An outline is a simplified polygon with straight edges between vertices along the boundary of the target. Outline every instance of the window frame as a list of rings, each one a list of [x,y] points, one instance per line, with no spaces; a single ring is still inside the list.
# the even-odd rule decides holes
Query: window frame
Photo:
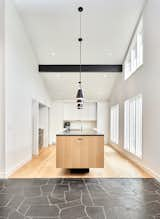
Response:
[[[141,159],[143,159],[143,143],[142,139],[143,133],[143,111],[142,113],[143,105],[143,98],[142,94],[140,94],[136,96],[126,100],[124,103],[124,149],[137,157]],[[128,111],[128,115],[127,113]],[[135,135],[135,139],[134,137]]]
[[[124,70],[123,68],[124,76],[124,80],[126,80],[130,78],[143,64],[144,50],[144,45],[143,40],[144,42],[143,31],[143,17],[141,18],[136,31],[134,35],[129,49],[125,60],[124,63]],[[134,58],[133,53],[135,50],[135,56]],[[129,65],[130,67],[130,68],[128,67]]]
[[[117,144],[118,146],[119,142],[119,110],[120,112],[119,104],[117,104],[112,106],[111,105],[110,112],[110,139],[113,144]]]

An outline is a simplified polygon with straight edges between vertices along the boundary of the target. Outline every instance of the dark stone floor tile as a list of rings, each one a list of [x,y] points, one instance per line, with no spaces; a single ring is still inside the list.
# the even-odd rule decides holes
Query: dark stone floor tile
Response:
[[[73,200],[75,201],[61,203],[58,204],[59,208],[62,209],[76,206],[80,206],[82,204],[80,200]]]
[[[89,217],[93,219],[105,219],[104,211],[102,207],[87,207],[86,210]]]
[[[24,197],[33,197],[40,196],[41,195],[41,191],[39,186],[37,187],[30,187],[24,188]]]
[[[63,183],[63,179],[58,178],[60,179],[56,178],[58,179],[54,178],[50,178],[52,179],[48,179],[48,183],[46,184],[50,185],[61,184]]]
[[[120,196],[115,199],[111,199],[112,207],[115,206],[123,207],[126,208],[131,209],[142,208],[143,206],[143,202],[141,202],[135,198],[135,196],[130,197],[132,196],[126,197]]]
[[[31,206],[26,214],[26,216],[37,217],[57,217],[59,214],[59,209],[55,206]]]
[[[80,219],[90,219],[92,218],[85,216],[87,217],[83,217]]]
[[[54,191],[49,195],[55,199],[64,199],[64,192],[69,190],[69,186],[68,185],[56,184],[54,190]]]
[[[62,197],[61,193],[60,195],[58,194],[56,195],[49,195],[48,198],[50,203],[53,204],[64,203],[65,202],[64,195]]]
[[[9,217],[9,219],[25,219],[25,217],[19,213],[15,211],[16,212],[12,212]]]
[[[14,196],[11,200],[7,206],[8,207],[17,209],[22,202],[23,202],[24,198],[24,196],[14,195]]]
[[[93,204],[93,202],[90,196],[89,197],[89,193],[86,191],[84,192],[82,192],[82,201],[83,205],[88,206],[92,206]]]
[[[44,206],[48,205],[49,206],[48,198],[46,197],[38,197],[34,198],[29,198],[25,199],[21,205],[19,206],[18,210],[21,214],[25,215],[25,214],[28,210],[30,206]]]
[[[65,197],[67,201],[71,201],[78,200],[79,199],[80,201],[81,195],[81,191],[75,191],[71,192],[65,192]]]
[[[61,219],[58,217],[34,217],[31,219]],[[26,219],[26,218],[25,217],[25,219]]]
[[[43,195],[48,194],[50,194],[53,190],[55,186],[51,184],[49,185],[47,185],[41,186],[41,189],[43,193]]]
[[[130,212],[130,217],[132,217],[134,219],[155,219],[155,217],[149,214],[145,211],[143,210],[139,210],[137,208],[135,212],[135,210]]]
[[[81,182],[75,183],[71,182],[73,183],[70,183],[70,187],[71,191],[86,191],[86,187],[85,183]]]
[[[6,186],[9,187],[20,187],[18,188],[23,187],[29,187],[40,186],[48,183],[48,179],[8,179],[6,183]]]
[[[69,186],[66,184],[56,184],[54,191],[54,193],[61,193],[65,191],[68,191],[69,190]]]
[[[148,203],[144,206],[146,207],[140,208],[144,211],[148,213],[146,214],[149,215],[155,216],[160,215],[160,202],[152,202]]]
[[[0,189],[0,194],[3,193],[4,189],[2,186]]]
[[[0,180],[0,189],[2,189],[5,185],[5,181],[1,179]]]
[[[9,185],[11,186],[7,186],[3,189],[2,193],[6,193],[16,195],[18,194],[19,196],[24,194],[24,190],[23,186],[21,187],[20,187],[13,185]]]
[[[159,201],[160,203],[160,194],[148,191],[147,193],[146,191],[144,192],[144,191],[138,194],[136,194],[136,198],[142,202],[145,203],[156,201]]]
[[[109,219],[118,219],[116,218],[121,219],[154,219],[154,217],[150,215],[149,215],[144,211],[143,211],[136,209],[129,209],[122,207],[114,207],[112,208],[111,208],[106,211],[106,208],[105,210],[106,218]]]
[[[0,194],[0,207],[5,207],[3,206],[7,205],[8,202],[9,204],[9,200],[10,202],[13,196],[9,194]]]
[[[132,216],[131,213],[126,209],[118,207],[115,207],[111,208],[106,211],[105,210],[106,218],[108,219],[139,219],[135,217],[136,218],[133,218],[133,214]],[[143,219],[142,217],[141,219]]]
[[[0,207],[0,217],[8,217],[9,213],[10,213],[11,209],[7,207]]]
[[[62,210],[60,215],[61,217],[61,219],[72,219],[81,218],[87,216],[85,212],[84,206],[76,206],[78,207],[73,207],[64,209]]]
[[[94,198],[93,201],[94,205],[97,206],[105,206],[107,209],[112,207],[115,206],[114,200],[113,202],[112,199],[108,199],[104,197],[100,198],[102,197],[96,197],[98,198]]]
[[[93,179],[89,178],[87,179],[88,178],[84,179],[84,182],[87,183],[99,183],[99,180],[97,179]]]
[[[24,202],[23,204],[25,205],[32,206],[44,206],[49,205],[48,198],[46,197],[38,197],[34,198],[27,198]]]
[[[18,210],[21,214],[25,215],[25,214],[29,208],[28,204],[25,204],[24,202],[19,206]]]
[[[72,183],[83,183],[83,179],[79,178],[68,178],[70,179],[65,178],[63,181],[63,184]]]
[[[96,184],[94,185],[95,184],[92,185],[88,184],[88,186],[87,186],[89,191],[91,195],[93,200],[96,199],[100,198],[100,199],[104,198],[102,199],[110,199],[111,198],[111,194],[110,196],[109,191],[108,193],[104,191],[104,190],[101,186]]]
[[[160,183],[153,179],[16,179],[14,180],[10,179],[8,180],[0,180],[0,219],[14,219],[14,218],[18,219],[22,218],[27,219],[74,219],[78,218],[83,219],[96,219],[94,218],[103,219],[105,211],[106,215],[106,219],[160,219]],[[61,215],[59,215],[59,209],[61,209]]]

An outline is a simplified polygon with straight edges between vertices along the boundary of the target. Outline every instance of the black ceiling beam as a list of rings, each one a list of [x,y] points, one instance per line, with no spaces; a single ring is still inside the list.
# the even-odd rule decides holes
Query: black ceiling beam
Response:
[[[81,65],[39,65],[39,72],[79,72],[80,66]],[[122,72],[122,65],[82,65],[82,72]]]

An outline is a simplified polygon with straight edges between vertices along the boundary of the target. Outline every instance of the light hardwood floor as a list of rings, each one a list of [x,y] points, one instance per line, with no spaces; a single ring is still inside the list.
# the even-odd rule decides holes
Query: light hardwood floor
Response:
[[[80,174],[71,174],[69,170],[61,169],[56,168],[56,147],[54,146],[49,146],[51,147],[41,149],[40,155],[36,157],[33,157],[33,159],[18,170],[9,178],[61,178],[66,177],[70,178],[77,177],[88,177],[92,178],[96,177],[121,178],[149,178],[152,176],[150,176],[131,162],[122,156],[117,152],[109,146],[105,146],[105,168],[99,169],[90,169],[90,173]]]

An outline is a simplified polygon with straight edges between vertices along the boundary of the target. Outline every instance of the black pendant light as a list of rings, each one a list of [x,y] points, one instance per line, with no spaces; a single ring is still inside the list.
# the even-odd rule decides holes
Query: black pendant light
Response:
[[[81,78],[82,70],[82,51],[81,53],[82,49],[82,42],[83,40],[81,36],[82,35],[81,32],[81,13],[83,12],[83,8],[81,7],[79,7],[78,10],[80,13],[80,38],[79,36],[78,40],[80,44],[80,66],[79,79],[79,83],[78,81],[79,86],[76,97],[77,99],[77,107],[78,109],[82,109],[83,108],[83,104],[84,100],[83,102],[84,97],[82,87],[82,82]]]
[[[83,103],[83,99],[77,99],[77,103]]]

